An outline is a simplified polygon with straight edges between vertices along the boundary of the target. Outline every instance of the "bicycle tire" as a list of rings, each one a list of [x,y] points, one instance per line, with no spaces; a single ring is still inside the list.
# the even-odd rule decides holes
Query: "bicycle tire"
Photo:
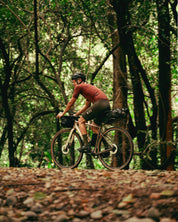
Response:
[[[176,154],[176,150],[174,146],[174,144],[172,144],[172,148],[173,148],[170,153],[170,155],[165,158],[167,159],[161,161],[161,157],[160,148],[161,142],[159,142],[155,140],[156,141],[154,141],[148,145],[147,146],[142,153],[140,157],[152,170],[155,169],[162,169],[160,170],[166,169],[166,168],[173,159],[175,158]],[[152,156],[151,151],[152,153],[155,149],[156,151],[156,155]],[[156,159],[156,163],[155,165],[155,161],[153,161],[153,158]]]
[[[78,166],[78,165],[82,159],[83,155],[84,154],[78,151],[78,150],[83,144],[83,143],[79,134],[74,131],[72,134],[72,140],[74,140],[70,143],[69,141],[69,146],[65,147],[65,145],[69,137],[69,135],[71,131],[71,129],[67,128],[65,129],[63,129],[57,132],[53,139],[51,143],[51,152],[52,158],[55,164],[60,168],[70,168],[72,169]]]
[[[99,154],[99,158],[102,164],[107,168],[111,170],[122,169],[128,166],[133,156],[134,151],[132,138],[128,132],[124,129],[119,127],[111,127],[104,132],[103,135],[106,140],[110,140],[109,143],[111,142],[111,143],[108,148],[103,140],[103,137],[101,136],[98,143],[98,152],[102,152],[104,150],[110,149],[112,145],[113,151],[112,153],[110,150],[108,158],[104,154]]]
[[[170,164],[174,164],[173,165],[176,171],[178,167],[178,148],[177,150],[178,144],[178,116],[177,116],[173,118],[172,123],[172,136],[173,140],[171,143],[169,142],[164,141],[160,142],[159,140],[153,140],[153,139],[145,146],[144,150],[140,153],[140,157],[142,161],[147,165],[145,166],[149,168],[148,169],[154,170],[155,169],[165,170]],[[167,152],[166,148],[166,144],[170,143],[169,145],[171,145],[172,149],[170,150],[169,157],[167,154],[163,160],[161,152],[163,153],[163,154]],[[165,143],[165,151],[161,151],[161,147],[160,149],[162,143]]]

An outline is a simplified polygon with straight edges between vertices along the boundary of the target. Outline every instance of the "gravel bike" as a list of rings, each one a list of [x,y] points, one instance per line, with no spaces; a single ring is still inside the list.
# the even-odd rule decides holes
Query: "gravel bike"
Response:
[[[99,132],[97,138],[95,145],[88,154],[95,158],[99,158],[104,167],[108,168],[109,170],[122,169],[126,167],[130,162],[132,158],[133,154],[133,143],[132,138],[129,133],[125,129],[118,127],[110,126],[108,129],[107,126],[104,122],[99,126],[94,125],[90,123],[86,123],[86,126],[93,127],[97,127]],[[61,124],[64,126],[70,128],[64,128],[57,132],[53,139],[51,143],[51,152],[52,158],[55,164],[60,168],[70,168],[72,169],[78,166],[81,161],[83,157],[83,153],[78,150],[79,148],[83,146],[83,140],[82,135],[79,129],[78,117],[70,116],[63,116],[61,119]]]
[[[142,151],[134,152],[133,157],[134,160],[135,158],[135,156],[139,156],[139,158],[145,162],[150,169],[162,169],[160,170],[166,169],[167,166],[171,163],[173,163],[176,170],[177,168],[178,170],[178,116],[177,116],[173,118],[172,125],[173,141],[171,142],[172,141],[167,142],[167,141],[154,140],[150,141],[150,132],[148,128],[148,131],[146,133],[146,138],[147,144]],[[166,156],[163,160],[161,151],[164,155],[166,152],[167,146],[171,147],[170,148],[169,155],[168,152]],[[164,149],[162,152],[161,147],[165,148]]]

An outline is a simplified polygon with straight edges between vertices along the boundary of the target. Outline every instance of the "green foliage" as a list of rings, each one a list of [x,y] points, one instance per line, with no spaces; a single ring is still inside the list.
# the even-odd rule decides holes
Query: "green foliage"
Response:
[[[9,61],[12,68],[8,91],[8,100],[11,112],[13,116],[13,140],[16,157],[19,159],[21,165],[35,167],[39,164],[42,153],[44,152],[42,164],[42,167],[54,167],[50,154],[50,143],[53,136],[59,128],[56,119],[57,110],[62,111],[73,91],[73,86],[71,82],[71,75],[76,72],[81,71],[86,73],[88,82],[107,54],[112,49],[111,40],[111,34],[108,25],[107,14],[108,6],[105,0],[80,1],[66,0],[37,1],[38,9],[39,62],[40,73],[39,77],[41,84],[37,81],[35,70],[35,53],[34,30],[34,6],[31,1],[25,0],[21,1],[1,1],[0,12],[0,35],[6,51],[9,57]],[[137,53],[147,71],[149,80],[153,87],[158,90],[157,86],[158,78],[157,74],[158,68],[158,48],[156,11],[155,4],[151,1],[143,1],[131,1],[130,10],[132,25],[130,28],[134,35],[135,45]],[[113,93],[112,60],[111,56],[97,74],[94,84],[103,90],[108,96],[112,104]],[[6,127],[7,121],[5,114],[5,110],[2,104],[2,91],[0,91],[0,153],[1,157],[0,162],[0,166],[8,166],[8,144]],[[172,79],[174,87],[177,83],[176,51],[176,39],[174,35],[172,39]],[[1,48],[0,50],[0,78],[1,84],[5,83],[6,74],[5,70],[6,66]],[[128,103],[133,119],[133,98],[131,82],[128,77],[129,94],[128,97]],[[85,101],[80,97],[76,104],[74,111],[80,109]],[[45,111],[51,111],[51,113],[42,114]],[[3,132],[6,132],[3,138]],[[176,97],[174,96],[176,104]]]

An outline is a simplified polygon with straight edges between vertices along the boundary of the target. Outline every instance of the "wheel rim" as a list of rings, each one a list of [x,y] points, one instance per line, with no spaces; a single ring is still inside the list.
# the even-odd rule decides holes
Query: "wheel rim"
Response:
[[[69,142],[68,146],[66,146],[67,141],[69,136],[70,130],[71,129],[65,129],[60,131],[55,135],[55,136],[52,142],[51,147],[52,158],[56,165],[61,168],[75,168],[80,162],[82,158],[83,154],[78,151],[78,149],[82,146],[82,142],[79,135],[75,132],[73,134],[72,138]]]
[[[116,128],[114,127],[109,129],[104,133],[104,137],[105,137],[107,141],[110,141],[110,145],[112,145],[108,148],[113,148],[113,149],[109,154],[107,158],[107,156],[99,155],[99,158],[103,165],[109,169],[113,170],[116,169],[122,169],[128,165],[132,158],[133,152],[133,144],[131,136],[130,136],[126,130],[120,128]],[[101,152],[105,150],[106,146],[106,142],[101,141],[104,139],[100,138],[99,145],[99,152]],[[116,148],[117,145],[117,150]]]

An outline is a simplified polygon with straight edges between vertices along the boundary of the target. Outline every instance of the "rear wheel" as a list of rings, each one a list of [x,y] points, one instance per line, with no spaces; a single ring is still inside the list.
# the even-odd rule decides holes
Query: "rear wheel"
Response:
[[[79,152],[78,150],[82,145],[82,141],[78,133],[74,132],[73,132],[71,136],[70,135],[71,130],[72,129],[63,129],[58,132],[57,132],[52,141],[51,146],[51,152],[52,158],[56,165],[61,168],[69,168],[73,169],[73,168],[77,167],[81,160],[82,159],[83,153]],[[70,136],[70,138],[69,140],[69,136]]]
[[[103,165],[110,170],[121,169],[125,168],[128,165],[132,158],[133,154],[133,144],[132,139],[129,133],[124,129],[117,127],[113,127],[108,129],[103,133],[103,137],[100,138],[98,145],[98,152],[102,152],[108,149],[111,151],[105,152],[99,155],[99,158]]]

